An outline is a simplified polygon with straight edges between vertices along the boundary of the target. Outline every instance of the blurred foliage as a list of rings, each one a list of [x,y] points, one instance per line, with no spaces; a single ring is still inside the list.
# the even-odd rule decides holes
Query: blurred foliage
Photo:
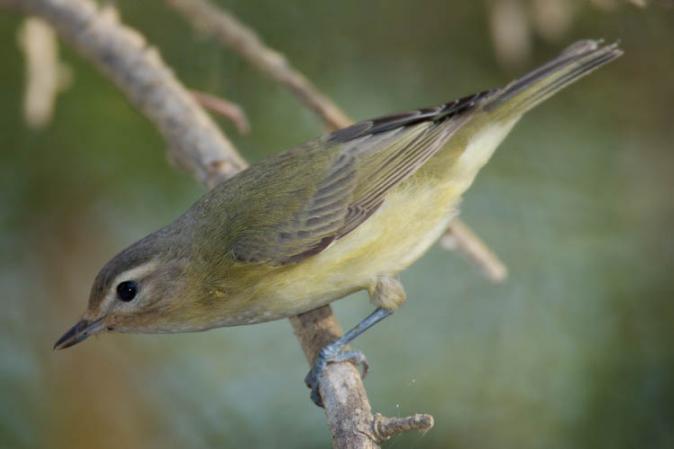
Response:
[[[463,215],[507,263],[512,274],[504,285],[488,285],[466,261],[436,248],[402,276],[411,299],[402,311],[358,341],[373,366],[366,383],[375,409],[390,415],[427,411],[436,417],[436,427],[425,435],[406,435],[387,444],[390,448],[674,448],[674,279],[674,174],[672,111],[674,95],[674,11],[661,2],[644,9],[616,1],[524,2],[518,8],[573,7],[573,12],[559,32],[525,34],[527,48],[512,65],[500,51],[491,2],[399,1],[294,2],[221,0],[289,58],[354,117],[363,118],[440,102],[507,81],[580,38],[621,39],[626,55],[531,113],[504,143],[464,200]],[[20,16],[0,14],[0,281],[4,309],[0,317],[0,448],[99,448],[330,447],[323,414],[310,403],[302,379],[308,367],[286,321],[176,336],[105,336],[56,354],[50,345],[82,311],[92,279],[101,264],[117,250],[179,214],[202,192],[189,177],[169,167],[159,133],[101,76],[67,46],[60,51],[73,74],[73,86],[59,97],[52,123],[44,131],[31,131],[22,120],[23,59],[16,45]],[[250,136],[239,136],[228,122],[220,123],[250,161],[292,146],[323,132],[321,124],[285,91],[212,41],[197,34],[162,2],[117,1],[124,20],[144,33],[187,85],[232,100],[245,108],[254,129]],[[354,323],[371,308],[362,294],[335,305],[344,326]]]

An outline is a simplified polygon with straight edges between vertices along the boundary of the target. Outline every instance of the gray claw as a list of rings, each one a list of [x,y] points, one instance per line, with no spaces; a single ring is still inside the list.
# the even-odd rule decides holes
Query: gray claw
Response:
[[[305,383],[311,390],[311,399],[318,407],[323,407],[323,403],[319,390],[320,378],[329,363],[351,362],[360,367],[361,371],[361,377],[364,379],[368,372],[369,366],[367,359],[363,353],[359,351],[352,351],[340,352],[341,348],[330,344],[322,348],[312,368],[305,378]]]

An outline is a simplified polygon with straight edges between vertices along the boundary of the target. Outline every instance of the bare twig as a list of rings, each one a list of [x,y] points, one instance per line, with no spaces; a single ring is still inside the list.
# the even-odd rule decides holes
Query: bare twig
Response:
[[[53,114],[57,96],[69,83],[69,73],[66,67],[59,61],[58,52],[58,46],[55,34],[51,27],[41,19],[29,17],[23,23],[19,31],[19,44],[25,56],[26,82],[23,110],[26,123],[33,128],[42,128],[50,122]]]
[[[218,114],[230,120],[241,134],[248,134],[250,131],[250,125],[246,115],[240,106],[234,103],[204,92],[192,89],[191,94],[200,105],[206,109]]]
[[[264,73],[292,92],[304,106],[315,112],[325,123],[329,129],[339,129],[350,125],[353,121],[338,106],[322,93],[307,79],[279,52],[267,46],[255,32],[227,11],[215,5],[208,0],[165,0],[182,14],[197,29],[215,36],[221,43],[239,54]],[[456,240],[470,239],[457,244],[463,255],[480,267],[481,271],[486,274],[502,272],[505,276],[504,265],[492,251],[471,251],[476,248],[488,248],[474,232],[458,232],[453,227],[458,226],[462,229],[470,229],[458,217],[450,223],[447,232],[452,234]],[[505,278],[487,275],[490,281],[500,281]]]
[[[495,283],[502,282],[507,276],[507,268],[498,258],[474,233],[466,224],[455,219],[445,232],[440,240],[440,244],[443,248],[456,250],[461,253],[478,267],[486,278]],[[489,261],[489,263],[484,263],[484,261]]]
[[[310,109],[320,116],[331,128],[336,129],[343,127],[350,121],[342,111],[324,95],[307,79],[286,60],[284,55],[266,46],[254,31],[226,11],[205,0],[167,0],[167,2],[183,14],[198,29],[215,36],[221,42],[234,50],[263,72],[282,85],[288,88]]]

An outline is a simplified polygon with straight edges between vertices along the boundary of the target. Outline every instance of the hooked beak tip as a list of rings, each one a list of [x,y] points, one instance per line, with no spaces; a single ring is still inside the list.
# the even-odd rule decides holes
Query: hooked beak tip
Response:
[[[65,349],[74,345],[77,342],[71,341],[73,342],[68,342],[62,341],[63,337],[57,341],[53,346],[53,350],[60,350]]]
[[[92,322],[88,320],[82,319],[70,329],[60,338],[56,342],[53,347],[53,350],[60,350],[68,348],[76,344],[81,342],[87,338],[103,329],[103,320],[101,319]]]

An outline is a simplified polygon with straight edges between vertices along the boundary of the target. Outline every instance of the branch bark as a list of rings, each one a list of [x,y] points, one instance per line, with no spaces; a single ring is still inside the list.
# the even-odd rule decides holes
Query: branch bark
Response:
[[[381,443],[400,433],[412,431],[428,431],[434,426],[433,416],[426,414],[416,414],[411,416],[388,418],[378,413],[374,416],[357,368],[349,363],[330,364],[322,379],[320,390],[332,436],[333,447],[338,448],[375,449]],[[312,364],[321,348],[342,335],[342,330],[328,305],[315,310],[290,318],[295,334],[300,341],[308,362]]]
[[[234,147],[176,78],[155,49],[148,45],[138,32],[120,22],[115,11],[110,8],[100,9],[90,0],[0,0],[0,6],[17,8],[25,13],[40,17],[56,29],[59,35],[99,68],[158,129],[168,143],[170,157],[200,181],[210,187],[233,175],[247,166]],[[391,419],[385,422],[400,421],[406,424],[382,426],[381,415],[373,416],[360,375],[352,364],[330,364],[322,379],[321,393],[332,435],[334,448],[377,448],[380,442],[398,433],[413,430],[428,430],[433,424],[432,416],[418,414],[408,418]],[[290,319],[308,359],[311,363],[321,347],[341,335],[341,330],[330,307],[325,307]],[[305,78],[289,77],[288,81],[302,91],[308,83]],[[322,112],[331,120],[346,120],[328,108]]]
[[[317,114],[331,130],[347,127],[353,122],[330,98],[325,95],[286,59],[284,55],[266,45],[263,41],[251,28],[244,24],[229,12],[207,0],[166,0],[168,4],[181,13],[195,29],[213,36],[222,44],[240,55],[252,65],[290,91],[303,105]],[[445,235],[454,238],[456,245],[452,246],[442,245],[444,249],[455,249],[477,266],[487,279],[493,282],[502,282],[508,274],[504,264],[497,256],[461,219],[455,218],[449,225]]]

